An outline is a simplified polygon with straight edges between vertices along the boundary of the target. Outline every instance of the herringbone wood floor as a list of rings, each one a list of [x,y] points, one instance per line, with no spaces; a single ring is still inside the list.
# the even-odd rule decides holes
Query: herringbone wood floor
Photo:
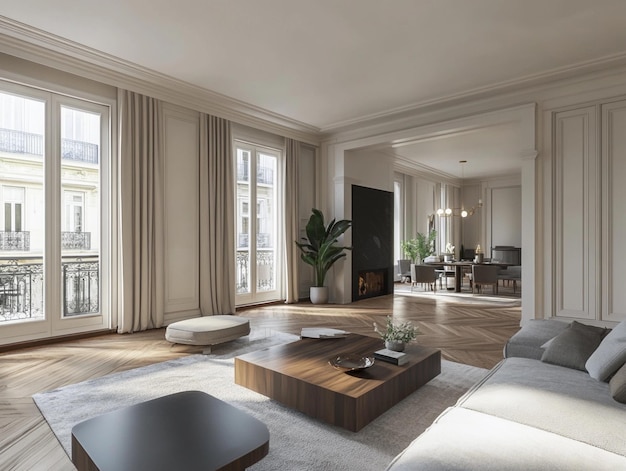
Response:
[[[164,328],[130,335],[111,334],[93,338],[63,342],[48,346],[25,348],[0,354],[0,470],[70,470],[74,468],[31,399],[33,394],[96,377],[171,359],[193,353],[199,353],[200,348],[173,346],[164,340]],[[407,293],[374,298],[347,305],[314,306],[308,303],[293,305],[280,304],[246,309],[237,313],[250,318],[252,328],[268,328],[297,335],[303,326],[324,326],[337,328],[375,337],[372,322],[384,323],[388,314],[399,320],[411,320],[420,327],[422,334],[417,340],[422,344],[440,348],[445,359],[490,369],[502,358],[502,349],[506,340],[519,329],[521,309],[519,298],[470,297],[444,294],[421,293],[419,287],[414,294]]]

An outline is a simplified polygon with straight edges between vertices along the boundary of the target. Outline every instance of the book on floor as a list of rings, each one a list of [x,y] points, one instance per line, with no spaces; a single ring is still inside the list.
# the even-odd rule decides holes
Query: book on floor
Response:
[[[374,352],[374,358],[380,360],[389,362],[398,365],[402,365],[407,363],[409,359],[407,354],[403,352],[399,352],[386,349],[382,349]]]

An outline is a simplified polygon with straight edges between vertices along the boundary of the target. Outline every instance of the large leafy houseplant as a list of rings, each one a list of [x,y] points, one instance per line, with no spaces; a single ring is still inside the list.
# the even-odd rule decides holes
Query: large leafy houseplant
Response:
[[[433,244],[437,234],[435,230],[431,230],[428,234],[417,233],[415,238],[402,242],[401,246],[406,255],[411,259],[413,263],[420,263],[428,256],[434,253],[434,248]]]
[[[405,255],[411,262],[411,263],[415,263],[419,254],[417,244],[417,239],[409,239],[401,242],[401,247]]]
[[[341,220],[337,221],[334,219],[325,227],[324,217],[321,211],[317,209],[312,209],[312,213],[306,227],[306,233],[307,237],[302,238],[303,242],[296,242],[296,244],[302,252],[301,255],[302,260],[313,267],[315,272],[315,287],[323,287],[327,273],[331,266],[340,259],[346,256],[345,250],[352,250],[352,247],[342,246],[337,245],[338,238],[350,228],[352,223],[350,220]]]

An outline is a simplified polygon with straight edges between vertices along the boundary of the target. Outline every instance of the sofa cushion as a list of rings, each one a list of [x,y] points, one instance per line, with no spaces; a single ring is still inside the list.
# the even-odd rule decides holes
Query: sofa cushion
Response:
[[[626,456],[626,441],[623,434],[626,421],[626,405],[615,401],[610,396],[608,383],[596,381],[584,372],[524,358],[509,358],[504,360],[459,400],[458,406],[524,424]]]
[[[422,434],[397,456],[387,469],[389,471],[442,471],[456,470],[460,471],[563,470],[607,470],[626,469],[626,458],[592,446],[555,434],[479,412],[456,407],[447,410]]]
[[[611,376],[626,362],[626,321],[622,321],[606,336],[598,347],[588,359],[586,363],[586,368],[590,376],[600,381],[608,381]]]
[[[600,344],[607,331],[605,328],[592,326],[573,321],[570,326],[548,342],[541,359],[544,362],[575,369],[586,371],[585,364],[588,359]]]
[[[626,404],[626,362],[610,380],[609,385],[611,396],[617,401]]]
[[[516,357],[529,358],[540,360],[544,352],[542,345],[569,327],[569,322],[562,321],[554,319],[534,319],[525,324],[521,329],[508,340],[504,348],[504,358]]]

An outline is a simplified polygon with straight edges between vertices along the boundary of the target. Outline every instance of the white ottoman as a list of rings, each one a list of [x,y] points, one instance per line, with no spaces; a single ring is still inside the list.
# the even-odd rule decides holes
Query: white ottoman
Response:
[[[179,321],[171,324],[167,326],[165,336],[166,340],[175,343],[189,345],[211,346],[230,341],[249,334],[250,330],[249,319],[231,315],[213,315]]]

